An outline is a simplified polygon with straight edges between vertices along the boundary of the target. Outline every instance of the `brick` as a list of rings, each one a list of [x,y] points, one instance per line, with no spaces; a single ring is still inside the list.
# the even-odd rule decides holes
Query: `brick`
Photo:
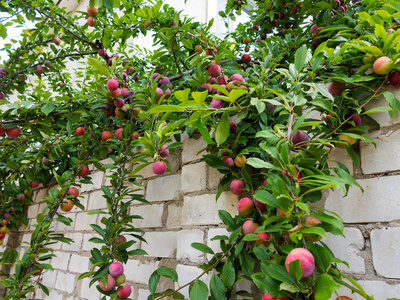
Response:
[[[68,269],[73,272],[80,273],[82,273],[90,271],[89,266],[89,257],[72,254],[71,257],[69,264],[69,268]]]
[[[63,300],[63,294],[56,292],[58,291],[53,290],[51,291],[50,292],[48,298],[48,299],[57,300]]]
[[[177,245],[177,232],[146,232],[144,236],[148,244],[142,242],[142,249],[147,252],[149,256],[156,257],[171,257],[175,254]]]
[[[97,237],[98,235],[99,234],[85,233],[83,236],[82,250],[85,251],[91,251],[91,249],[95,248],[96,244],[91,242],[89,242],[89,238],[90,239],[93,237]]]
[[[338,268],[343,271],[353,273],[361,274],[365,274],[365,263],[363,258],[361,255],[363,251],[365,246],[364,239],[360,230],[356,228],[344,228],[344,237],[330,234],[327,234],[328,239],[324,241],[332,251],[336,257],[349,263],[350,268],[343,264],[338,264]]]
[[[358,282],[364,289],[368,295],[373,295],[374,299],[378,300],[392,298],[398,298],[398,295],[400,295],[400,284],[389,284],[383,281],[367,280],[358,280]],[[365,300],[365,298],[355,293],[353,295],[348,288],[342,288],[337,292],[341,296],[347,296],[354,300]],[[332,296],[329,300],[335,300],[337,296]]]
[[[87,209],[89,211],[94,210],[98,210],[103,209],[107,207],[106,203],[106,199],[103,197],[103,193],[100,189],[100,191],[96,191],[90,194],[88,202],[89,202]]]
[[[33,198],[35,203],[40,202],[43,197],[48,197],[48,189],[46,188],[42,188],[44,189],[39,189],[34,191],[34,195]]]
[[[29,205],[27,211],[27,216],[29,219],[34,218],[38,215],[39,210],[37,209],[39,209],[39,205],[37,204],[33,204],[35,205]]]
[[[124,271],[126,278],[138,284],[148,284],[148,281],[152,273],[158,268],[159,262],[154,261],[146,262],[141,262],[137,260],[134,260],[130,259],[126,264]]]
[[[146,289],[147,290],[143,289],[139,289],[138,296],[137,300],[138,298],[138,300],[143,299],[148,299],[148,295],[149,296],[152,294]]]
[[[150,202],[170,200],[177,198],[181,189],[181,175],[170,175],[168,176],[160,177],[149,181],[147,186],[146,193],[146,199]]]
[[[357,181],[364,189],[364,195],[358,187],[351,187],[347,197],[343,198],[343,192],[336,190],[334,192],[330,192],[325,204],[325,208],[329,210],[334,211],[340,215],[345,223],[357,223],[380,222],[389,222],[398,219],[400,214],[400,207],[398,204],[398,196],[400,193],[400,186],[399,184],[400,176],[387,176],[368,179],[361,179]]]
[[[94,172],[96,173],[91,173],[90,176],[92,179],[93,184],[82,184],[81,189],[80,187],[80,192],[84,192],[97,190],[101,188],[101,186],[103,183],[104,173],[102,172]]]
[[[182,230],[177,233],[177,258],[180,262],[187,260],[191,262],[199,263],[203,262],[204,254],[200,251],[195,249],[190,245],[195,242],[198,243],[203,243],[204,233],[203,231],[195,229],[191,230]]]
[[[400,278],[400,262],[397,258],[399,257],[400,253],[400,226],[395,228],[389,228],[375,229],[371,231],[371,242],[373,258],[373,264],[376,271],[378,275],[388,278]]]
[[[81,247],[82,241],[83,236],[82,233],[78,233],[74,232],[75,233],[69,233],[65,234],[66,237],[71,238],[73,242],[69,245],[65,243],[63,243],[62,248],[63,250],[72,251],[79,251],[80,247]]]
[[[53,258],[52,259],[52,264],[55,269],[66,270],[67,270],[68,265],[70,257],[70,255],[69,253],[61,252],[55,252],[53,253],[57,256]]]
[[[90,227],[90,224],[97,224],[98,216],[99,215],[87,215],[87,213],[85,212],[80,213],[76,214],[76,221],[74,222],[75,226],[75,231],[86,230],[90,230],[90,231],[94,230]]]
[[[220,240],[216,240],[212,241],[211,239],[215,237],[216,236],[227,236],[229,239],[230,233],[225,229],[227,228],[211,228],[208,230],[207,241],[207,246],[209,246],[214,252],[215,253],[221,252],[222,251],[220,245]],[[209,254],[207,254],[207,259],[210,260],[213,258],[213,255]]]
[[[348,169],[351,175],[354,175],[354,167],[352,159],[350,157],[345,149],[335,148],[331,150],[328,163],[329,167],[333,167],[337,168],[338,166],[339,165],[335,162],[337,161],[343,163]]]
[[[49,270],[45,272],[44,272],[42,276],[42,282],[40,282],[46,286],[46,287],[50,288],[54,288],[56,283],[57,271],[53,271]],[[55,269],[54,263],[53,261],[52,264]],[[11,274],[13,274],[12,272]]]
[[[206,152],[202,152],[201,154],[197,154],[200,150],[206,147],[207,147],[207,143],[204,141],[202,137],[198,139],[191,138],[186,140],[185,141],[183,146],[182,157],[182,163],[188,163],[195,160],[203,158],[201,156],[206,154]]]
[[[178,281],[179,285],[182,286],[188,283],[198,276],[204,272],[200,269],[200,268],[192,266],[188,266],[180,264],[179,263],[176,267],[176,271],[178,275],[179,280]],[[199,279],[202,281],[207,284],[208,287],[212,275],[210,272],[209,274],[205,274]],[[189,298],[189,287],[186,287],[180,290],[181,295],[182,294],[186,297],[184,298]],[[174,288],[178,288],[178,284],[176,283]]]
[[[182,207],[175,203],[172,203],[168,205],[168,209],[167,224],[166,228],[180,228],[181,226],[181,219]]]
[[[63,213],[63,216],[71,219],[71,225],[67,225],[59,221],[55,221],[56,229],[56,231],[62,232],[65,230],[73,230],[73,227],[75,222],[76,214],[74,213]],[[61,209],[60,212],[62,212]]]
[[[133,219],[132,225],[139,228],[150,228],[161,227],[163,226],[162,222],[162,218],[164,209],[164,204],[155,204],[151,205],[130,206],[130,215],[138,215],[144,218],[142,219]]]
[[[199,163],[187,165],[182,168],[182,177],[181,175],[182,183],[182,189],[184,193],[188,193],[197,191],[201,191],[206,189],[206,181],[207,177],[206,173],[207,167],[205,162],[201,162]]]
[[[230,192],[223,192],[216,202],[216,194],[207,194],[196,196],[185,196],[182,217],[182,224],[187,225],[191,225],[196,224],[201,225],[218,224],[222,224],[222,222],[218,216],[218,210],[224,210],[228,211],[231,215],[235,215],[237,213],[236,208],[239,197]]]
[[[75,275],[63,272],[58,272],[58,274],[56,284],[56,288],[60,290],[65,291],[68,293],[72,293],[76,284],[75,279],[76,281]],[[49,298],[52,299],[54,298]]]
[[[97,290],[96,285],[98,284],[94,283],[90,288],[89,285],[91,278],[85,278],[81,280],[81,294],[80,292],[81,299],[92,300],[97,300],[101,298],[102,294]]]
[[[208,167],[208,189],[213,190],[218,190],[218,185],[224,175],[224,174],[221,173],[216,169],[208,166],[207,169]]]
[[[400,141],[400,130],[395,131],[391,131],[386,134],[379,133],[378,138],[375,139],[376,147],[371,143],[361,142],[360,146],[361,156],[361,164],[362,170],[364,174],[369,174],[380,173],[390,171],[395,171],[400,169],[400,155],[398,150],[395,144],[398,144]]]

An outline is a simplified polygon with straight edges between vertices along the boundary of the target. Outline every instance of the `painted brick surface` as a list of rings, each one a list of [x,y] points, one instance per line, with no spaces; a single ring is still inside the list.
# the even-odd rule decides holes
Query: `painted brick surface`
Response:
[[[347,197],[343,198],[343,192],[336,190],[330,193],[326,202],[325,208],[336,212],[342,217],[345,223],[389,222],[399,219],[400,213],[400,200],[398,196],[400,193],[400,176],[388,176],[357,180],[364,190],[363,194],[358,187],[353,187],[351,188]]]
[[[371,235],[371,241],[373,257],[373,264],[376,271],[378,275],[388,278],[400,278],[400,262],[398,258],[400,254],[400,226],[395,228],[388,228],[376,229],[372,230]]]

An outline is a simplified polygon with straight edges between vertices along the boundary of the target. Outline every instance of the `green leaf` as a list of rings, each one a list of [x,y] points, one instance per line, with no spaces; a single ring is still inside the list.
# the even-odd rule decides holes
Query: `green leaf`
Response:
[[[232,102],[236,101],[239,98],[244,95],[248,93],[246,89],[232,89],[230,93],[229,94],[229,100]]]
[[[301,260],[297,259],[289,263],[289,269],[290,273],[298,284],[302,277],[302,271],[300,261]]]
[[[203,92],[192,92],[192,96],[199,106],[203,105],[206,98],[208,94],[208,91],[207,90]]]
[[[330,275],[326,274],[321,274],[317,279],[316,283],[314,287],[316,291],[315,296],[315,300],[325,300],[330,298],[333,292],[341,288],[340,287],[340,286],[335,283],[335,282]]]
[[[162,266],[161,267],[157,269],[157,273],[162,276],[168,278],[169,278],[174,281],[178,281],[178,276],[177,272],[173,269],[168,267]]]
[[[271,207],[275,208],[279,208],[285,210],[285,207],[284,207],[278,203],[273,195],[269,192],[265,190],[259,190],[254,194],[254,198],[261,202],[262,203],[266,204]]]
[[[235,273],[235,269],[231,261],[229,260],[227,260],[223,267],[222,271],[221,276],[222,281],[226,287],[231,288],[235,281],[236,276]]]
[[[228,169],[228,168],[227,164],[223,162],[220,158],[212,154],[208,154],[203,156],[205,161],[210,167],[220,170],[224,170]]]
[[[391,107],[397,112],[400,112],[400,102],[391,92],[387,91],[386,91],[382,93],[386,99],[390,106]]]
[[[210,282],[210,290],[212,298],[212,300],[225,300],[226,298],[225,287],[221,279],[215,274],[214,274],[211,279]]]
[[[160,113],[177,112],[183,112],[186,110],[183,107],[175,105],[169,105],[163,104],[161,105],[154,106],[147,112],[150,114]]]
[[[160,276],[157,270],[153,272],[149,279],[149,283],[148,284],[150,293],[153,295],[155,294],[156,290],[157,287],[160,279]]]
[[[208,288],[206,284],[200,280],[196,280],[194,284],[191,287],[189,294],[191,300],[206,300],[207,298],[208,292]]]
[[[229,135],[230,127],[229,122],[229,113],[227,112],[225,112],[222,117],[217,127],[215,135],[215,139],[218,145],[218,146],[224,143],[228,137]]]
[[[261,293],[266,293],[271,295],[275,297],[286,296],[286,294],[280,290],[280,284],[282,283],[274,279],[270,276],[269,275],[265,275],[262,273],[256,273],[251,276],[255,285],[263,292]]]
[[[266,267],[266,269],[269,275],[273,278],[279,281],[288,283],[294,285],[296,285],[296,283],[294,279],[287,271],[285,267],[285,266],[274,264],[270,264],[270,265]]]
[[[258,158],[248,158],[246,163],[254,167],[255,168],[263,168],[277,170],[277,168],[273,165],[270,163],[264,161]]]
[[[307,49],[306,45],[304,45],[296,51],[295,56],[295,62],[294,60],[296,70],[300,73],[303,68],[306,60],[307,54]]]
[[[54,111],[55,107],[53,103],[49,102],[47,103],[41,108],[41,112],[45,114],[46,116],[50,114],[50,113]]]
[[[325,222],[332,225],[338,229],[339,229],[342,233],[344,228],[343,223],[342,221],[332,216],[330,216],[326,214],[318,213],[315,212],[311,214],[311,215],[317,218],[323,222]]]
[[[301,230],[302,233],[311,234],[316,234],[325,238],[327,238],[325,232],[325,230],[323,228],[319,227],[313,227],[309,228],[305,228]]]
[[[187,104],[189,100],[189,94],[191,91],[190,89],[186,89],[184,90],[179,90],[175,92],[174,91],[174,96],[183,104],[181,105],[187,106]]]
[[[238,228],[238,226],[234,220],[228,212],[224,210],[218,210],[218,214],[220,219],[222,220],[225,225],[234,230]]]
[[[209,247],[208,246],[201,243],[195,243],[197,242],[191,244],[191,246],[195,249],[205,253],[212,254],[214,254],[214,251]]]

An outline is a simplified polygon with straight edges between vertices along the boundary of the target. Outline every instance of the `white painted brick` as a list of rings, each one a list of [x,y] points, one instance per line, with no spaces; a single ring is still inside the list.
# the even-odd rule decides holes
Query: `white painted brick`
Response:
[[[218,190],[218,185],[224,175],[224,174],[221,173],[216,169],[208,166],[208,188],[211,190]]]
[[[222,251],[220,245],[220,240],[216,240],[212,241],[211,239],[215,237],[216,236],[227,236],[229,239],[230,233],[225,229],[227,228],[211,228],[208,230],[207,241],[207,246],[209,246],[214,252],[215,253],[221,252]],[[213,256],[212,254],[207,254],[207,259],[210,260],[214,257]]]
[[[48,189],[46,188],[42,188],[44,189],[39,189],[34,191],[34,195],[33,198],[35,203],[39,202],[44,197],[48,197]]]
[[[31,233],[27,233],[23,235],[22,238],[22,242],[26,242],[29,243],[31,238]]]
[[[197,139],[191,138],[184,141],[183,149],[182,154],[182,163],[188,163],[192,161],[197,159],[201,159],[203,155],[207,154],[206,152],[202,152],[202,153],[198,155],[197,153],[202,149],[206,147],[207,147],[207,143],[201,138]]]
[[[155,261],[147,262],[142,262],[135,260],[129,259],[124,268],[124,272],[126,276],[129,280],[134,282],[138,284],[148,284],[148,281],[152,273],[158,268],[159,264],[160,263]]]
[[[397,259],[400,255],[400,227],[390,228],[375,229],[371,231],[371,242],[373,257],[373,264],[376,271],[378,275],[388,278],[400,278],[400,261]]]
[[[68,269],[73,272],[80,273],[82,273],[90,271],[89,266],[89,257],[72,254],[71,257],[69,264],[69,268]]]
[[[364,195],[358,187],[350,188],[349,192],[347,197],[343,198],[343,192],[336,190],[334,192],[330,192],[325,204],[325,208],[329,210],[334,211],[340,215],[345,223],[387,222],[399,219],[400,211],[400,207],[398,197],[400,193],[400,176],[387,176],[368,179],[361,179],[357,181],[364,189]]]
[[[57,271],[53,271],[49,270],[44,273],[43,272],[42,279],[42,284],[49,288],[54,288],[56,283]],[[53,268],[54,267],[55,269],[55,267],[52,261]]]
[[[79,251],[80,248],[82,243],[83,234],[74,232],[75,233],[69,233],[65,234],[66,237],[71,238],[73,242],[69,245],[65,243],[63,243],[62,248],[63,250],[72,251]]]
[[[199,263],[203,262],[204,254],[200,251],[195,249],[190,245],[195,242],[198,243],[203,243],[204,236],[204,232],[200,230],[195,229],[191,230],[187,230],[179,231],[177,235],[177,258],[179,261],[188,260],[191,262]]]
[[[37,204],[33,204],[35,205],[29,205],[27,211],[27,216],[29,219],[34,218],[36,218],[38,214],[39,210],[39,205]]]
[[[360,146],[361,154],[361,166],[364,174],[370,174],[399,170],[400,168],[400,153],[395,145],[397,145],[400,141],[400,130],[389,133],[385,135],[380,135],[375,139],[376,147],[371,143],[361,142]]]
[[[161,227],[163,226],[162,221],[162,217],[164,209],[164,205],[162,204],[145,205],[135,206],[130,206],[130,215],[138,215],[144,218],[142,219],[133,219],[132,225],[139,228],[148,228]]]
[[[206,170],[207,170],[205,161],[199,163],[187,165],[182,168],[182,177],[181,175],[182,183],[182,189],[184,193],[188,193],[197,191],[201,191],[206,189],[206,178],[207,180]]]
[[[382,300],[390,298],[398,298],[400,294],[400,284],[395,284],[391,285],[383,281],[365,280],[358,280],[358,283],[361,285],[368,295],[373,295],[375,300]],[[348,288],[342,288],[337,292],[341,296],[347,296],[354,300],[365,300],[365,298],[355,293],[353,295]],[[330,300],[336,300],[336,295],[330,298]]]
[[[96,191],[90,194],[88,202],[89,202],[87,209],[89,211],[94,210],[98,210],[103,209],[107,207],[106,203],[106,199],[103,197],[103,193],[100,189],[99,191]]]
[[[185,225],[191,225],[196,224],[200,225],[217,224],[222,224],[222,222],[218,216],[218,210],[224,210],[228,211],[231,215],[235,215],[237,212],[236,208],[238,200],[238,196],[230,192],[223,192],[216,202],[216,194],[207,194],[196,196],[185,196],[182,217],[182,223]]]
[[[81,193],[89,191],[92,191],[100,189],[102,184],[103,184],[104,173],[102,172],[94,172],[96,173],[91,173],[90,176],[92,179],[93,185],[91,184],[82,184],[80,191]]]
[[[198,276],[203,273],[203,272],[204,271],[197,267],[178,264],[176,267],[176,271],[178,274],[178,282],[180,286],[182,286],[188,283]],[[212,275],[210,272],[209,274],[205,274],[199,279],[202,281],[207,284],[208,287]],[[182,294],[188,299],[189,297],[189,287],[186,287],[178,291]],[[176,283],[174,288],[178,288],[178,284]]]
[[[90,224],[97,224],[98,216],[99,215],[87,215],[87,213],[85,212],[80,213],[76,214],[76,221],[74,222],[75,226],[75,231],[84,230],[93,230],[90,226]]]
[[[56,284],[56,288],[60,290],[65,291],[68,293],[72,293],[76,284],[75,279],[76,281],[75,275],[68,273],[62,272],[58,272],[58,274]],[[52,299],[54,298],[49,298]]]
[[[235,284],[235,286],[234,286],[236,291],[245,291],[249,293],[253,292],[252,291],[252,288],[255,287],[255,284],[251,281],[243,278],[243,276],[241,276],[243,279]],[[237,300],[238,299],[248,299],[248,297],[238,296]]]
[[[150,164],[136,173],[136,175],[141,176],[145,179],[156,176],[152,170],[152,163]]]
[[[52,300],[63,300],[63,294],[56,292],[58,291],[53,290],[51,291],[50,292],[48,298]]]
[[[180,228],[181,226],[181,222],[182,206],[180,206],[174,203],[172,203],[168,205],[167,227],[168,228]]]
[[[91,251],[94,247],[95,249],[96,244],[91,242],[89,242],[89,238],[90,239],[93,237],[97,237],[98,235],[99,234],[85,233],[83,236],[82,250],[85,251]]]
[[[144,236],[148,244],[142,242],[142,249],[147,252],[149,256],[156,257],[172,257],[176,251],[177,243],[177,232],[146,232]]]
[[[55,221],[56,227],[56,231],[62,232],[65,230],[73,230],[74,225],[76,217],[76,213],[63,213],[62,215],[65,217],[70,218],[72,221],[70,226],[69,224],[69,226],[61,222],[57,221]],[[60,209],[59,212],[62,212]]]
[[[328,239],[324,241],[332,251],[336,257],[349,263],[350,269],[344,264],[338,264],[339,269],[343,271],[352,273],[365,274],[365,265],[364,260],[361,256],[362,250],[363,252],[365,246],[364,239],[360,230],[356,228],[344,228],[344,236],[338,236],[330,234],[327,235]]]
[[[81,292],[80,296],[84,299],[89,300],[97,300],[101,298],[101,293],[97,290],[96,285],[98,284],[94,283],[89,289],[89,284],[91,280],[91,278],[84,278],[83,280],[82,278]]]
[[[181,189],[181,175],[170,175],[168,176],[160,177],[149,181],[147,185],[146,194],[146,199],[150,202],[159,201],[172,200],[178,197],[179,193]]]
[[[146,300],[151,293],[150,294],[149,290],[145,289],[139,289],[138,296],[137,300],[142,300],[140,299]]]
[[[52,259],[52,264],[55,269],[67,270],[68,265],[70,257],[70,254],[65,252],[55,252],[53,253],[57,256],[53,258]]]
[[[344,164],[349,170],[350,174],[354,176],[354,168],[352,159],[350,157],[345,149],[335,148],[331,150],[328,163],[329,167],[333,167],[338,168],[338,164],[335,162],[337,161]]]

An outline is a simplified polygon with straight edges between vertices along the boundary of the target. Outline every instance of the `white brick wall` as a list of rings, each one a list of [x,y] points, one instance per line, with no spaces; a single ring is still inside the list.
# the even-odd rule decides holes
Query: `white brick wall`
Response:
[[[169,175],[150,180],[148,181],[146,192],[146,199],[150,202],[163,201],[176,199],[179,195],[181,188],[181,175]]]
[[[202,252],[195,249],[190,245],[195,242],[198,243],[203,243],[204,236],[204,232],[200,230],[194,229],[192,230],[183,230],[178,232],[177,237],[177,258],[180,262],[187,260],[191,262],[197,263],[201,263],[204,259],[204,255]]]
[[[201,162],[199,163],[183,166],[182,171],[182,192],[187,193],[204,190],[206,187],[206,178],[207,180],[206,172],[207,168],[205,162]]]

